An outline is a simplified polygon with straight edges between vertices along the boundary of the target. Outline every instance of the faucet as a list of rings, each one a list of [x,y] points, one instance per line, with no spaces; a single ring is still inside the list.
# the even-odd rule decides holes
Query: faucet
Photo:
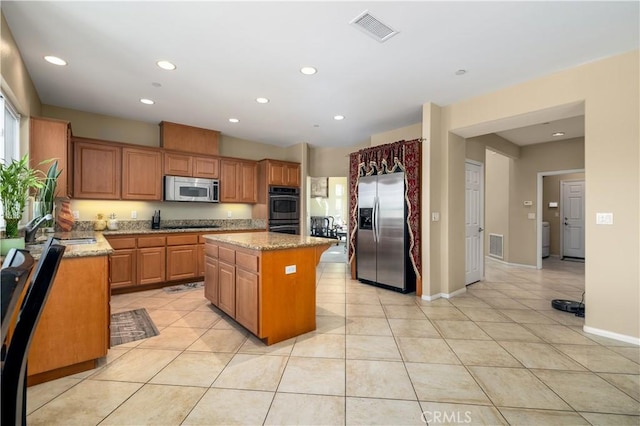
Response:
[[[33,219],[25,225],[25,243],[31,243],[35,241],[36,232],[40,226],[44,221],[50,220],[54,217],[50,214],[47,214],[44,216]]]

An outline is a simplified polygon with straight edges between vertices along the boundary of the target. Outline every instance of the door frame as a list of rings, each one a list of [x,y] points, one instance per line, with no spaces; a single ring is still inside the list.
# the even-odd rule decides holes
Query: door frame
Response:
[[[485,243],[485,239],[484,237],[486,228],[484,220],[485,206],[485,167],[484,163],[475,160],[465,159],[465,170],[467,163],[480,167],[480,186],[479,209],[479,221],[483,230],[480,234],[479,266],[480,272],[480,281],[484,281],[485,263],[484,253]],[[465,211],[466,209],[466,202],[465,204]],[[466,270],[466,264],[465,266],[465,272]]]
[[[537,193],[536,231],[537,236],[536,251],[536,269],[542,269],[542,227],[543,205],[542,207],[543,199],[543,177],[556,175],[578,173],[585,173],[585,184],[586,182],[586,177],[585,169],[571,169],[554,171],[538,172],[537,175]],[[586,235],[586,228],[585,233]]]

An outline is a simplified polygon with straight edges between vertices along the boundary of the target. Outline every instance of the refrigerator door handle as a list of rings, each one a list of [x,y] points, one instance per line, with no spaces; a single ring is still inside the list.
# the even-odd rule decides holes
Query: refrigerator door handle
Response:
[[[376,196],[375,201],[376,210],[375,217],[375,229],[376,241],[378,242],[380,241],[379,222],[379,217],[378,217],[380,210],[379,198],[380,197]]]
[[[377,196],[374,196],[373,206],[372,219],[372,229],[374,242],[378,243],[377,242],[377,234],[376,230],[377,220]]]

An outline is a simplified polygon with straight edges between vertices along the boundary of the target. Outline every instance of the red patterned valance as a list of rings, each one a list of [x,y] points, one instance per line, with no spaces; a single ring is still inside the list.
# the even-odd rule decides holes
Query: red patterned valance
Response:
[[[359,176],[392,173],[399,171],[405,171],[405,198],[408,208],[408,212],[406,220],[409,228],[410,252],[411,261],[417,278],[421,278],[421,235],[420,231],[421,159],[421,139],[408,141],[400,141],[384,145],[363,149],[350,155],[350,167],[349,186],[350,190],[349,209],[349,227],[350,231],[348,252],[349,262],[353,264],[355,252],[357,225],[357,213],[358,205],[357,194]]]

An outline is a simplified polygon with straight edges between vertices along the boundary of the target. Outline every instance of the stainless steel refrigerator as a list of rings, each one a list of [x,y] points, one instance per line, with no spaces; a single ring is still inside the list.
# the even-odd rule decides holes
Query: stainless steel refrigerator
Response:
[[[361,177],[358,184],[358,225],[356,247],[356,267],[358,280],[405,293],[415,290],[415,275],[409,257],[409,248],[408,227],[406,221],[405,183],[403,172],[390,174]]]

